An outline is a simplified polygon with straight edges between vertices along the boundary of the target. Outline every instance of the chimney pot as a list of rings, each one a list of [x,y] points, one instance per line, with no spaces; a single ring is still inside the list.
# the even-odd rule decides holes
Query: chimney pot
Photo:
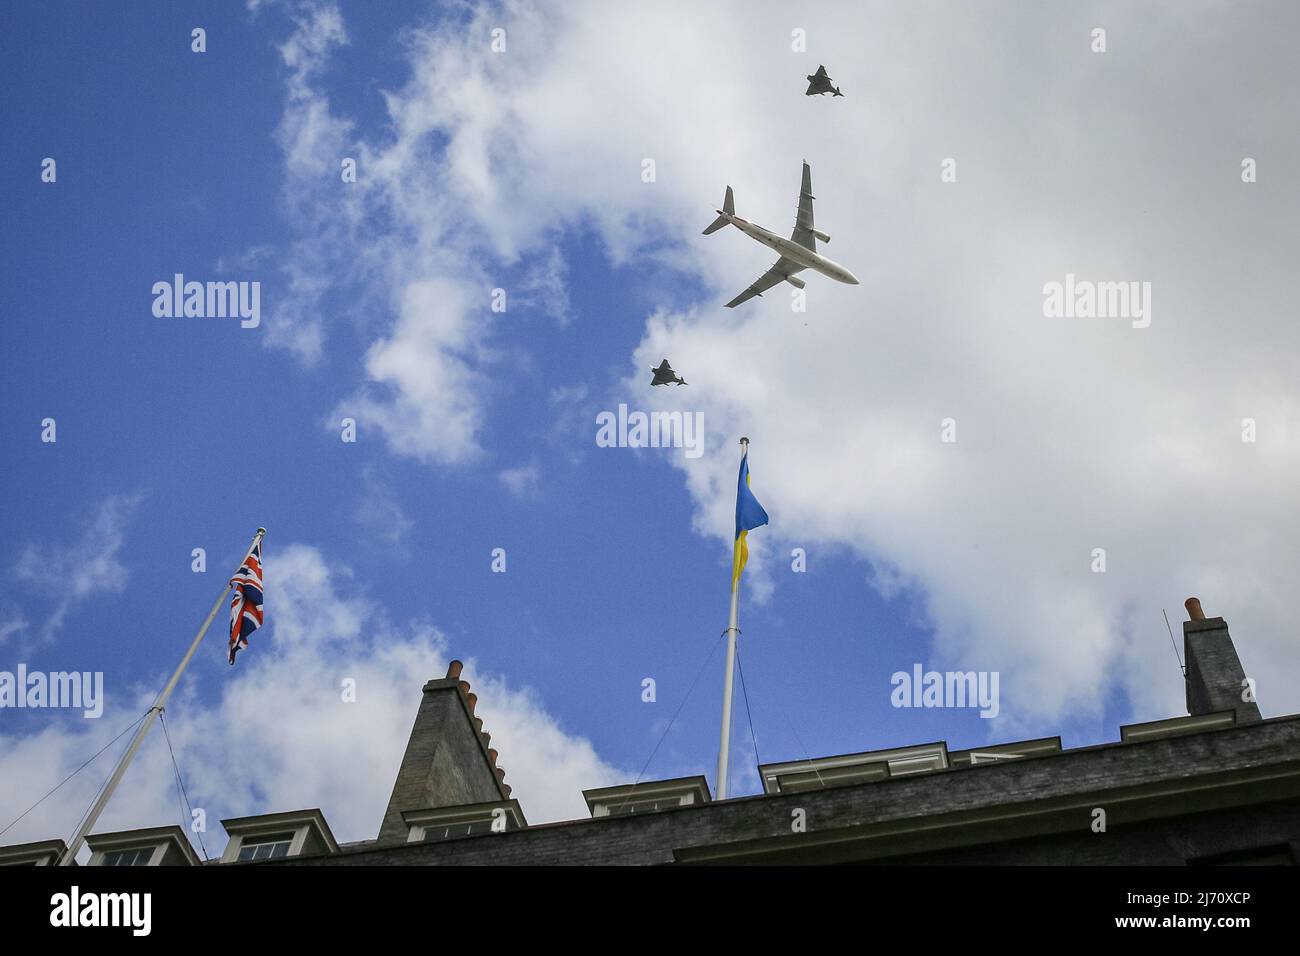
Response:
[[[480,735],[483,742],[484,746],[490,749],[490,742],[491,738],[489,733],[485,731],[481,731]]]
[[[1189,620],[1196,621],[1205,620],[1205,615],[1201,606],[1199,599],[1195,597],[1190,597],[1184,602],[1189,616]]]
[[[500,785],[502,791],[507,799],[511,797],[512,790],[511,786],[502,782]]]
[[[467,697],[470,713],[473,714],[475,709],[478,697],[473,693],[467,693]]]
[[[495,768],[499,780],[504,784],[505,776],[505,768],[499,766]]]
[[[459,660],[453,659],[449,664],[446,676],[449,679],[459,679],[463,668],[463,663]]]
[[[488,753],[490,760],[495,767],[498,756],[498,751],[493,748],[489,748]]]
[[[469,682],[462,680],[459,682],[459,686],[462,691],[467,694],[471,691],[471,686]]]

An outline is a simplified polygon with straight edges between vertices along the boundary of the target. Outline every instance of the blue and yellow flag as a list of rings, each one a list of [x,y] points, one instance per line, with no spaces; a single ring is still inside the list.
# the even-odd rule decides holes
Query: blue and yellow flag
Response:
[[[768,523],[768,515],[749,488],[749,470],[746,450],[740,465],[737,494],[732,587],[733,591],[747,562],[748,552],[746,538],[748,531]]]

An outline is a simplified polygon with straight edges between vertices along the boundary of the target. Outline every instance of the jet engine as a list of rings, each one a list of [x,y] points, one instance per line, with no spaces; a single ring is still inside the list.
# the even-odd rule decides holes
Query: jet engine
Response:
[[[784,280],[799,289],[805,288],[805,281],[795,276],[786,276]]]
[[[829,235],[818,230],[815,229],[811,231],[817,239],[825,243],[829,243],[831,239]]]

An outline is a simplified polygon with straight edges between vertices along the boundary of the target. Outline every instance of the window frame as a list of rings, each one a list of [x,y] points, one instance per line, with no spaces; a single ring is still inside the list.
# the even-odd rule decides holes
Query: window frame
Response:
[[[286,858],[292,854],[294,841],[298,833],[292,831],[285,833],[274,833],[263,836],[259,835],[247,837],[241,840],[236,857],[236,862],[259,862],[263,860]],[[283,852],[276,854],[273,849],[265,855],[261,856],[256,855],[258,850],[263,847],[278,847],[283,846]],[[253,854],[245,857],[245,850],[252,850]]]
[[[108,867],[117,866],[152,866],[158,850],[158,846],[154,846],[124,847],[119,849],[105,850],[99,865]],[[126,854],[133,854],[133,862],[129,863],[113,861],[114,857],[124,858]],[[147,854],[142,863],[140,860],[140,854]]]

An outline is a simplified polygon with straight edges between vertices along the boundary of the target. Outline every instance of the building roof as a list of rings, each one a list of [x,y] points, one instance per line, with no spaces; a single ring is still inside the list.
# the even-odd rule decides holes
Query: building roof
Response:
[[[529,827],[474,711],[476,699],[453,661],[446,678],[427,682],[378,837],[337,845],[319,809],[224,820],[233,838],[225,857],[235,859],[241,835],[267,834],[291,824],[300,827],[288,854],[252,865],[294,865],[345,862],[384,864],[582,864],[870,862],[877,861],[1130,862],[1137,852],[1148,862],[1181,863],[1243,853],[1261,860],[1300,856],[1287,835],[1300,831],[1300,715],[1263,720],[1222,618],[1206,619],[1188,602],[1194,619],[1184,624],[1189,715],[1123,726],[1118,741],[1064,750],[1057,736],[950,751],[944,741],[760,765],[763,794],[714,802],[703,775],[584,790],[592,818]],[[163,838],[189,846],[180,827],[168,827],[91,836],[94,847],[135,845]],[[1250,847],[1233,844],[1234,834],[1246,834]]]

